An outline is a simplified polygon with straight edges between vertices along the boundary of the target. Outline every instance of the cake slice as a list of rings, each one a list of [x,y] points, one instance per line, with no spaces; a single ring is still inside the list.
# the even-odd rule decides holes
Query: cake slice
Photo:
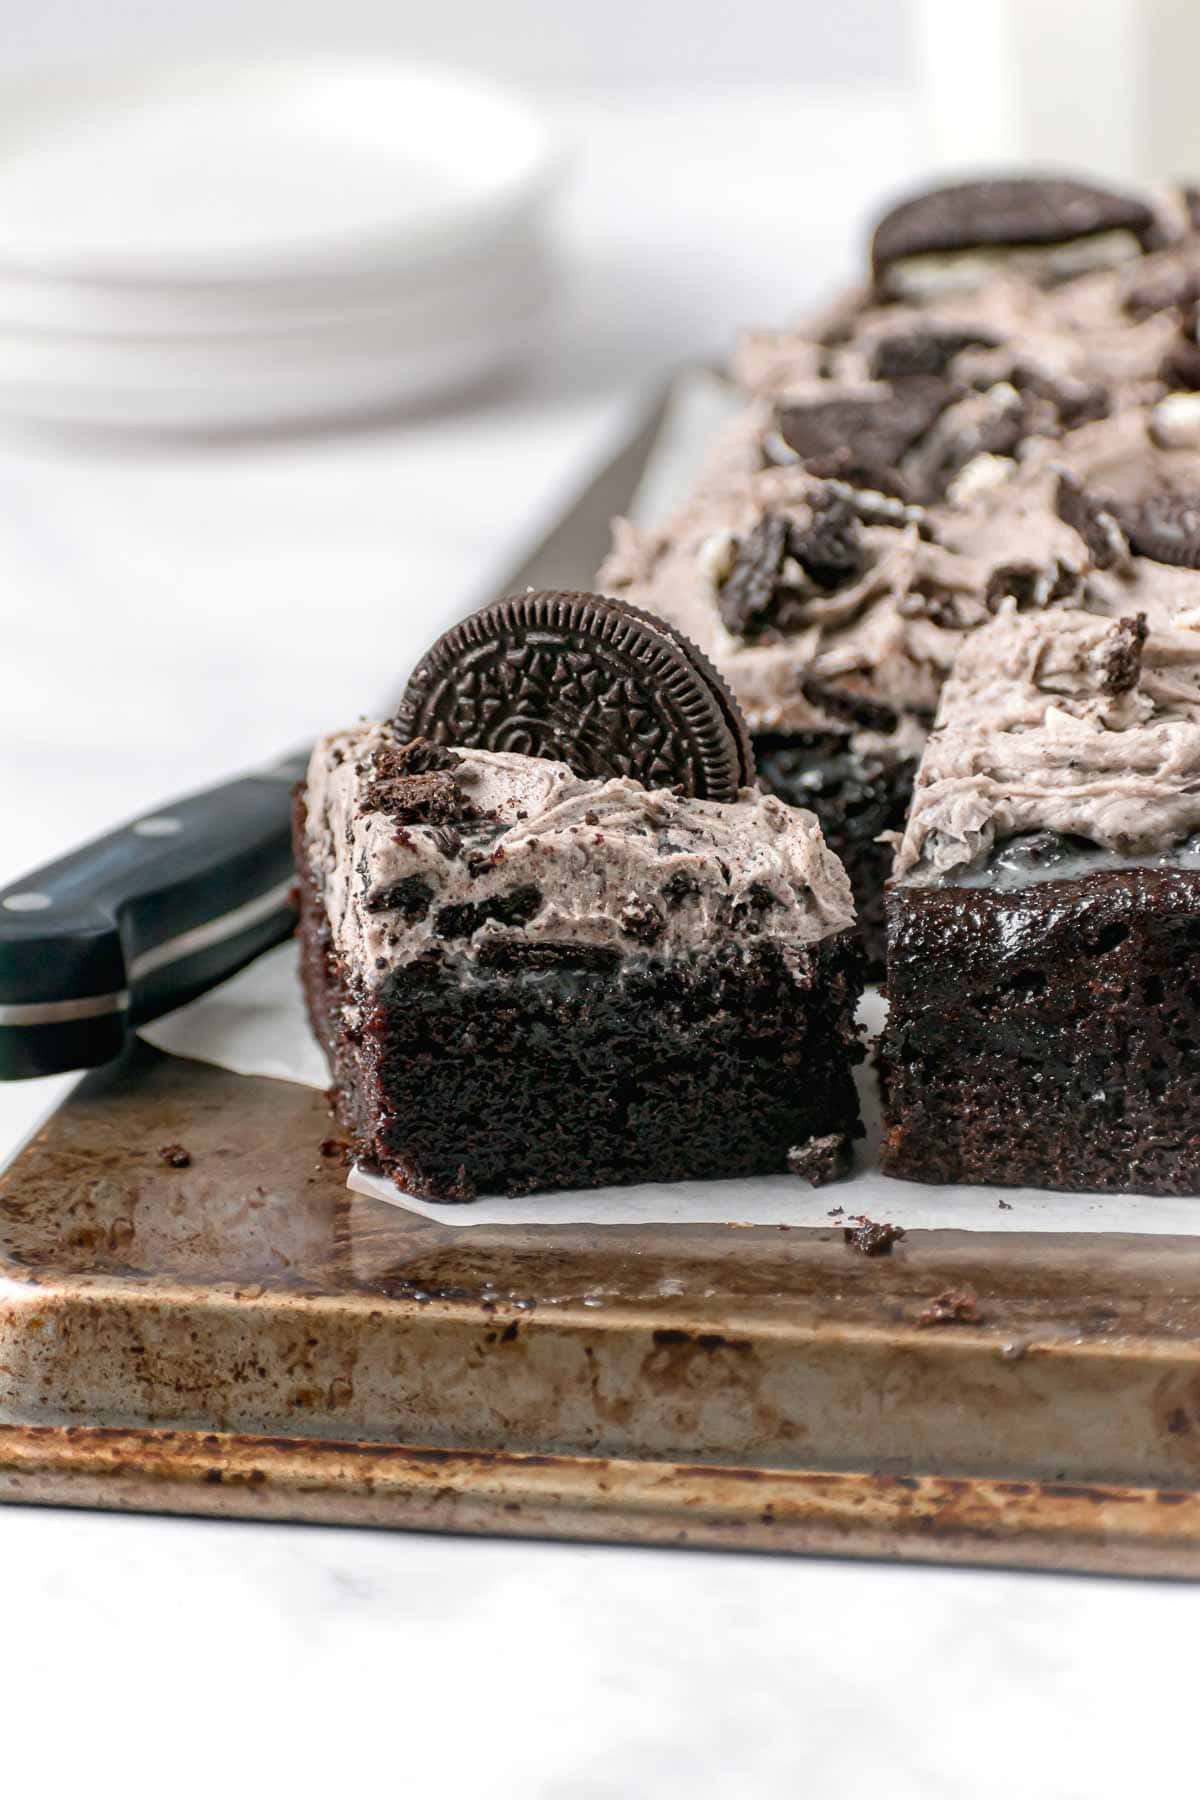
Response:
[[[304,976],[314,1028],[329,1057],[338,1112],[359,1156],[417,1195],[463,1201],[477,1194],[770,1173],[794,1166],[831,1175],[860,1127],[851,1066],[859,1053],[852,1019],[861,984],[848,882],[811,815],[751,793],[732,803],[693,800],[623,779],[582,781],[564,764],[519,755],[399,743],[386,725],[365,725],[318,744],[296,818]]]
[[[1075,609],[1022,617],[1012,608],[965,644],[924,757],[888,900],[888,1020],[881,1053],[886,1115],[881,1159],[886,1173],[915,1180],[1155,1193],[1200,1194],[1200,833],[1200,593],[1196,573],[1163,563],[1142,585],[1152,609],[1112,620]],[[1181,544],[1200,557],[1200,517],[1194,507]]]
[[[364,724],[318,743],[296,811],[303,977],[313,1027],[329,1058],[336,1109],[358,1156],[412,1193],[440,1199],[633,1182],[792,1172],[820,1181],[840,1171],[861,1125],[851,1067],[862,1056],[853,1020],[862,980],[849,883],[812,814],[745,788],[746,732],[722,683],[679,635],[607,600],[577,595],[529,595],[482,612],[445,637],[416,669],[397,722]],[[570,745],[577,766],[533,750]],[[662,786],[633,778],[629,768],[664,772]],[[729,798],[699,798],[695,786],[715,787]]]

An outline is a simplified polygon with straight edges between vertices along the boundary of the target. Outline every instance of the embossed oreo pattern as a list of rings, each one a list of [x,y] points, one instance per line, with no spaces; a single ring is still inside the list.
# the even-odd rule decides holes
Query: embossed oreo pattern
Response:
[[[651,789],[678,787],[697,798],[730,802],[754,777],[748,729],[727,686],[697,648],[663,621],[611,599],[581,593],[545,592],[513,597],[483,609],[447,632],[417,665],[394,723],[399,736],[562,761],[585,779],[629,776]]]

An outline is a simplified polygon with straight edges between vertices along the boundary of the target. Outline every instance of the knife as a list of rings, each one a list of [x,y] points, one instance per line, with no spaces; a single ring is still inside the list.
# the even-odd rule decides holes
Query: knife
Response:
[[[117,828],[0,891],[0,1079],[20,1079],[98,1065],[119,1056],[134,1029],[210,989],[289,936],[295,926],[290,790],[304,777],[309,751],[301,749],[268,767],[178,800]],[[627,510],[658,436],[672,390],[669,382],[646,409],[612,459],[590,480],[552,529],[494,591],[500,593],[589,584],[607,549],[611,518]]]

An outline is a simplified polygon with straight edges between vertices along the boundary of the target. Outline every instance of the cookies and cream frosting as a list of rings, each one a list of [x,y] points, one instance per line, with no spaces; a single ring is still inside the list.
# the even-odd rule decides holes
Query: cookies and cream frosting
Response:
[[[1126,858],[1166,850],[1200,829],[1200,575],[1190,572],[1191,602],[1148,623],[1144,615],[1104,618],[1072,608],[1020,616],[1010,602],[995,621],[966,642],[949,681],[916,780],[910,817],[897,854],[896,879],[926,885],[979,866],[1003,839],[1039,829],[1078,838]]]
[[[386,724],[366,723],[323,739],[313,751],[307,783],[307,850],[328,917],[332,943],[348,968],[364,971],[371,985],[382,985],[397,964],[429,956],[480,964],[506,946],[591,948],[618,960],[688,956],[729,941],[774,940],[784,947],[812,944],[853,924],[853,907],[847,878],[812,814],[747,789],[735,803],[704,801],[647,789],[630,779],[581,780],[565,764],[520,755],[467,749],[412,756]]]

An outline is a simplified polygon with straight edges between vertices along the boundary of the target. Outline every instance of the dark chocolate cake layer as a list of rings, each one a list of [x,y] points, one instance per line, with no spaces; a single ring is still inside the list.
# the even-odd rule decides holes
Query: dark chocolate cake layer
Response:
[[[762,785],[790,804],[809,808],[816,814],[826,841],[845,867],[854,895],[858,926],[867,960],[868,980],[883,980],[886,954],[884,888],[892,863],[891,842],[879,842],[881,832],[902,832],[911,796],[916,760],[890,761],[857,751],[847,737],[816,733],[756,735],[753,743]]]
[[[582,782],[562,765],[521,756],[397,746],[384,727],[365,727],[319,745],[296,816],[303,977],[313,1026],[331,1064],[335,1105],[359,1158],[391,1175],[407,1192],[439,1199],[646,1181],[797,1171],[817,1181],[838,1172],[860,1127],[851,1066],[862,1056],[853,1019],[863,980],[846,879],[809,816],[757,795],[726,805],[647,790],[628,780]]]
[[[898,886],[888,897],[890,1015],[882,1046],[887,1113],[881,1163],[887,1174],[925,1182],[1021,1185],[1083,1191],[1200,1194],[1200,870],[1115,867],[1073,880],[1035,880],[1015,888]]]

